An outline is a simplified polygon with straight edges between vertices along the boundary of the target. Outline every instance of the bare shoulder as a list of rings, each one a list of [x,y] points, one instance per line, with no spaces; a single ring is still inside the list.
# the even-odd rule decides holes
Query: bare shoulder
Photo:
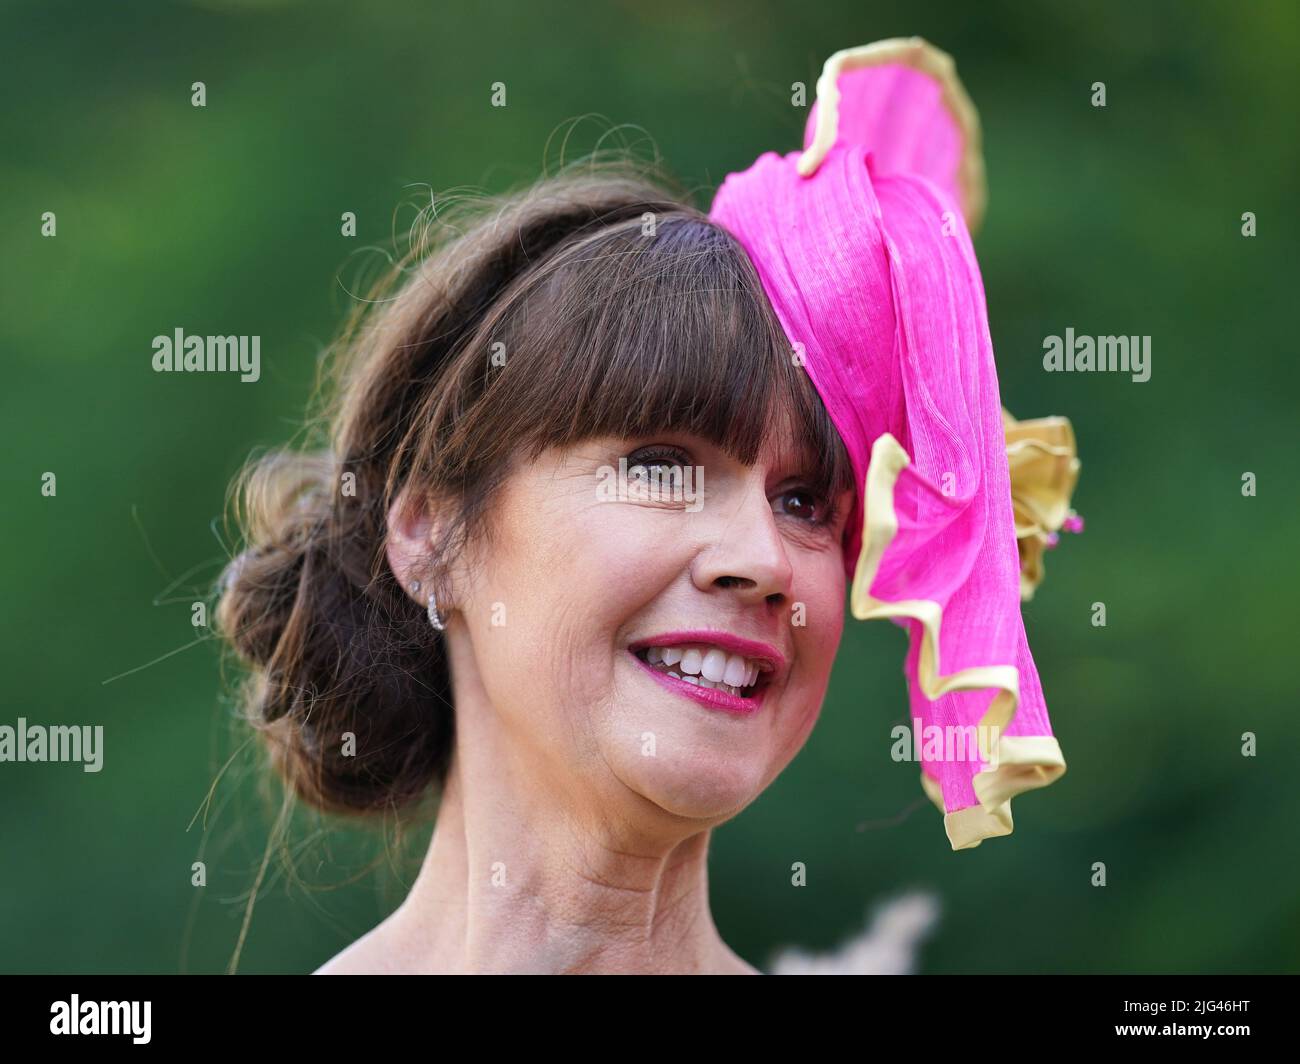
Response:
[[[384,928],[381,924],[341,951],[314,971],[313,975],[341,975],[394,974],[396,970],[392,963],[391,955],[385,950],[380,932]]]

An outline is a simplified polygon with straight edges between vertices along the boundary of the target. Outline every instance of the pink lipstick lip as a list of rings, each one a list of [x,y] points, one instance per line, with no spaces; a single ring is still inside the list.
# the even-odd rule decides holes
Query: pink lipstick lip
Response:
[[[686,696],[710,708],[723,710],[739,715],[747,715],[755,713],[763,703],[767,690],[766,685],[758,687],[751,698],[741,698],[719,690],[698,686],[673,677],[667,673],[654,668],[632,653],[633,660],[659,683],[675,693]],[[653,643],[646,645],[660,645]]]
[[[634,653],[652,646],[669,647],[690,644],[709,644],[756,661],[769,673],[778,673],[785,668],[786,661],[784,655],[772,645],[739,637],[727,632],[707,630],[689,630],[664,633],[645,639],[638,640],[628,647]]]

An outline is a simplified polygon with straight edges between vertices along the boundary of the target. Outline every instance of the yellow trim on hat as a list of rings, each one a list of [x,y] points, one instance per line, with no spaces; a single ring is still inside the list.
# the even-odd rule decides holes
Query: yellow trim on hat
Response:
[[[1015,715],[1019,700],[1019,672],[1010,665],[975,666],[942,677],[938,653],[942,609],[936,601],[923,599],[888,602],[872,597],[869,592],[884,554],[899,530],[893,492],[900,473],[911,463],[908,454],[890,433],[882,433],[873,444],[864,487],[864,522],[861,551],[850,592],[850,608],[854,617],[862,620],[906,617],[920,621],[922,642],[918,660],[918,684],[929,701],[956,690],[998,688],[998,692],[979,724],[982,743],[987,728],[996,728],[996,751],[981,750],[983,759],[997,767],[976,774],[971,781],[980,805],[947,813],[938,784],[922,772],[923,789],[944,814],[944,826],[953,850],[977,847],[984,838],[1010,834],[1013,828],[1010,801],[1014,795],[1051,784],[1065,772],[1066,766],[1057,740],[1050,736],[1007,736],[1003,733]]]
[[[1057,533],[1073,510],[1069,507],[1081,468],[1072,423],[1066,418],[1057,416],[1018,421],[1003,407],[1003,422],[1009,466],[1013,515],[1021,564],[1021,600],[1031,600],[1044,575],[1043,555],[1052,534]]]
[[[974,234],[982,223],[987,204],[987,190],[980,123],[978,112],[957,75],[953,57],[918,36],[908,38],[894,38],[836,52],[827,59],[817,83],[818,114],[813,139],[797,161],[797,172],[806,178],[816,171],[835,142],[838,125],[840,94],[837,82],[841,73],[875,65],[903,63],[931,77],[940,85],[943,100],[964,138],[964,150],[957,176],[967,228]]]

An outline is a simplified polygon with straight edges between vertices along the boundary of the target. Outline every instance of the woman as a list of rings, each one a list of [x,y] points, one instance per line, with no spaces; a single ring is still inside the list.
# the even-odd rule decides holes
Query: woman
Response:
[[[870,211],[836,215],[842,167],[892,166],[939,205],[976,204],[968,179],[978,140],[947,103],[952,83],[923,70],[939,54],[922,42],[887,42],[828,62],[803,157],[768,155],[722,188],[710,218],[637,176],[604,168],[554,179],[494,207],[437,253],[406,264],[402,288],[347,345],[328,447],[319,454],[273,456],[250,471],[244,493],[248,547],[225,574],[219,624],[251,668],[248,711],[296,794],[322,809],[378,814],[439,795],[436,827],[423,867],[403,905],[320,972],[757,972],[722,942],[709,912],[706,861],[710,831],[749,805],[797,754],[817,719],[840,637],[848,576],[855,615],[898,618],[914,635],[909,667],[914,716],[925,723],[990,722],[1009,732],[990,748],[958,758],[930,751],[922,776],[957,849],[1010,830],[1009,797],[1062,771],[1019,621],[1015,526],[982,300],[972,300],[970,272],[935,271],[912,252],[937,236],[916,232],[883,170],[869,173],[881,193]],[[850,139],[885,133],[867,105],[907,127],[877,141],[878,160],[867,165]],[[928,158],[891,149],[930,129]],[[941,88],[941,104],[908,102],[916,87]],[[942,289],[947,311],[914,306]],[[961,220],[949,254],[965,264]],[[944,322],[946,337],[924,335],[925,319]],[[847,262],[857,235],[875,243]]]

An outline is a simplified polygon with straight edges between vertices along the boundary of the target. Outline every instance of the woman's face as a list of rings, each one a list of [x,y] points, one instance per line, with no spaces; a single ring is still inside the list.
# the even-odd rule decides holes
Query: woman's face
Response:
[[[603,801],[625,788],[671,813],[693,819],[726,819],[757,797],[798,752],[818,717],[843,625],[845,583],[841,539],[851,498],[817,499],[805,488],[811,469],[779,458],[773,446],[750,467],[695,437],[673,435],[645,440],[600,439],[545,452],[537,462],[517,467],[497,498],[491,537],[454,579],[454,639],[467,640],[471,653],[456,652],[456,691],[481,689],[511,741],[544,773],[594,783]],[[476,675],[462,676],[467,660]]]

